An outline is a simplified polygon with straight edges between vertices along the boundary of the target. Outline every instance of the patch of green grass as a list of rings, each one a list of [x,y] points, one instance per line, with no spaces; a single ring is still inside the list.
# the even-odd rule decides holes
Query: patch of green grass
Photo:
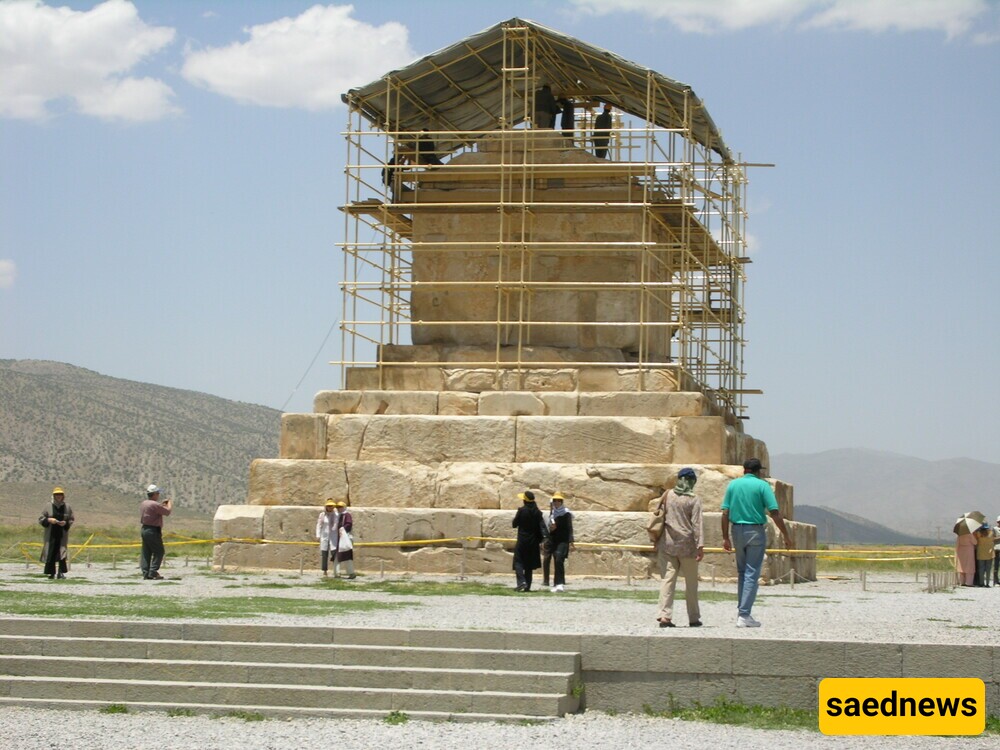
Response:
[[[62,594],[33,592],[0,591],[0,611],[13,615],[73,617],[113,617],[167,619],[207,619],[252,617],[262,614],[286,614],[321,617],[384,609],[391,610],[411,606],[419,606],[419,602],[381,602],[370,600],[334,601],[272,597],[215,597],[198,599],[178,598],[160,595],[128,595],[124,594],[66,597]]]
[[[172,708],[167,711],[167,716],[172,717],[191,717],[197,715],[193,710],[185,708]]]
[[[818,732],[818,711],[744,704],[720,697],[712,705],[704,705],[697,702],[689,706],[681,706],[676,704],[671,694],[668,707],[663,710],[656,710],[645,704],[642,713],[651,717],[744,726],[759,729],[808,730]],[[1000,734],[1000,717],[991,715],[986,718],[984,734]],[[610,710],[607,715],[616,715]]]
[[[925,617],[926,621],[937,622],[949,622],[953,621],[951,619],[943,618],[926,618]]]
[[[220,714],[214,715],[214,718],[231,718],[240,719],[247,722],[254,722],[265,721],[266,717],[262,713],[240,710],[235,710]]]
[[[110,704],[99,709],[99,712],[103,714],[128,714],[129,710],[126,705],[118,703]]]
[[[948,627],[956,629],[971,630],[986,630],[991,629],[986,626],[972,625],[953,625]]]
[[[390,712],[385,716],[384,721],[386,724],[395,725],[399,725],[407,723],[410,719],[409,715],[404,712],[394,710]]]
[[[70,562],[81,567],[88,561],[99,563],[109,563],[115,560],[120,564],[130,563],[138,560],[141,547],[140,530],[137,524],[120,527],[96,527],[77,524],[73,526],[70,537]],[[24,561],[19,549],[19,543],[36,544],[42,542],[42,528],[36,525],[15,527],[0,525],[0,550],[10,550],[5,557]],[[172,548],[168,545],[173,539],[168,528],[165,535],[168,557],[175,560],[190,557],[196,560],[200,556],[202,560],[211,552],[213,545],[207,541],[212,538],[211,531],[183,531],[183,537],[206,540],[205,544]],[[40,549],[39,545],[22,547],[33,560],[37,560]],[[105,544],[135,544],[135,547],[101,547]],[[80,548],[93,535],[88,547]]]
[[[756,705],[747,705],[720,697],[712,705],[706,705],[696,702],[689,706],[679,706],[670,695],[668,708],[661,710],[656,710],[645,704],[643,708],[644,714],[651,717],[744,726],[759,729],[811,730],[818,731],[818,720],[816,711],[801,710],[784,707],[773,708]]]

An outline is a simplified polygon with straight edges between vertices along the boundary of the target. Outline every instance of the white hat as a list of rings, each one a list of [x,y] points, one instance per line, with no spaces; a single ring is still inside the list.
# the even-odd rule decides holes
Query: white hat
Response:
[[[155,493],[161,492],[161,488],[154,484],[147,485],[146,492],[148,496]]]

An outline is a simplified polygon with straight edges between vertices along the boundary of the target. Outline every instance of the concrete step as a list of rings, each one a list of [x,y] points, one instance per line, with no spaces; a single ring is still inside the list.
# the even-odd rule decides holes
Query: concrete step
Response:
[[[205,681],[178,681],[78,678],[69,681],[63,676],[37,676],[23,677],[6,675],[0,678],[0,695],[12,698],[43,699],[54,701],[73,699],[85,694],[90,702],[113,703],[145,702],[153,699],[164,704],[265,705],[280,707],[317,708],[336,706],[346,709],[411,712],[416,711],[434,711],[448,713],[466,713],[518,714],[528,716],[560,716],[578,709],[578,700],[570,694],[543,694],[497,691],[463,691],[420,689],[361,688],[352,686],[303,686],[295,684],[247,684]]]
[[[154,712],[181,711],[202,715],[226,716],[236,713],[255,713],[272,718],[332,718],[355,719],[384,719],[390,711],[371,709],[277,707],[269,705],[231,705],[188,703],[167,703],[151,701],[129,701],[120,704],[126,706],[129,712]],[[451,722],[550,723],[558,720],[559,716],[534,716],[519,714],[499,714],[464,712],[419,711],[404,712],[411,720]],[[0,706],[18,706],[49,709],[76,710],[99,710],[108,706],[107,702],[79,699],[51,700],[47,698],[22,698],[0,697]]]
[[[23,677],[58,675],[73,679],[88,678],[143,680],[153,675],[164,681],[200,681],[210,676],[213,681],[230,683],[267,684],[291,684],[328,687],[347,686],[362,688],[409,689],[419,688],[450,691],[478,691],[487,683],[492,692],[567,693],[572,691],[574,672],[513,671],[496,669],[420,668],[399,666],[343,665],[324,662],[316,664],[235,662],[231,661],[197,661],[185,659],[158,659],[107,657],[92,657],[78,652],[73,656],[38,656],[0,655],[0,674]]]
[[[94,638],[76,638],[61,636],[19,636],[1,635],[0,652],[6,655],[30,656],[168,660],[175,661],[207,661],[247,663],[377,667],[470,670],[495,670],[558,673],[573,673],[577,668],[577,654],[563,652],[510,651],[493,649],[456,649],[341,645],[302,643],[241,643],[230,641],[195,641],[168,639]]]
[[[508,634],[480,631],[452,631],[268,626],[142,621],[56,620],[0,617],[0,705],[43,705],[47,707],[88,708],[116,703],[138,710],[181,708],[203,713],[251,711],[266,715],[383,716],[394,711],[425,719],[510,720],[556,717],[579,709],[577,690],[581,677],[580,653],[554,650],[524,651],[519,638],[508,642]],[[551,636],[538,636],[539,648],[559,645]]]

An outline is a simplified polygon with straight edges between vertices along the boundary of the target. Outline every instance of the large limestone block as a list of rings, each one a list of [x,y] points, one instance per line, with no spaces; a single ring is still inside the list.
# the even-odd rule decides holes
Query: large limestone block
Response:
[[[690,392],[644,392],[640,393],[626,392],[579,393],[579,416],[628,416],[661,417],[702,416],[707,414],[707,400],[703,394]]]
[[[645,513],[631,513],[572,511],[574,534],[577,543],[615,544],[647,546],[649,542],[645,529],[649,516]],[[511,525],[516,511],[512,509],[497,511],[483,511],[482,518],[483,536],[503,539],[517,536]],[[548,512],[546,503],[538,505],[547,519]]]
[[[487,461],[508,462],[514,459],[515,418],[495,417],[406,416],[372,416],[366,430],[360,456],[361,460],[412,460],[427,463],[438,463],[444,461]]]
[[[456,547],[469,546],[474,547],[482,545],[477,541],[462,541],[466,537],[482,537],[482,519],[480,511],[451,509],[392,509],[351,507],[355,527],[354,540],[360,542],[405,541],[457,539],[461,541],[447,542],[448,546]],[[402,550],[414,550],[403,545]]]
[[[407,507],[430,507],[436,495],[437,479],[437,470],[433,467],[417,462],[382,462],[348,461],[346,467],[351,505],[370,507],[402,508]]]
[[[314,413],[319,414],[348,414],[357,413],[363,391],[357,390],[326,390],[317,392],[314,398]]]
[[[274,542],[316,542],[315,530],[319,516],[324,512],[322,508],[294,506],[272,506],[265,509],[263,528],[264,538]]]
[[[319,558],[318,547],[315,548],[295,545],[271,544],[223,543],[214,546],[213,564],[218,568],[224,565],[226,569],[263,569],[296,570],[301,566],[306,570],[319,567]]]
[[[327,417],[327,458],[338,460],[358,460],[361,451],[363,439],[371,417],[370,415],[348,414],[339,415],[335,414]]]
[[[347,368],[346,377],[346,389],[353,390],[432,391],[444,390],[444,375],[441,368],[433,367],[424,367],[388,366],[381,369],[357,367]]]
[[[478,414],[478,394],[462,392],[449,392],[445,391],[438,394],[438,405],[437,414],[444,416],[474,416]]]
[[[438,392],[434,391],[369,391],[362,394],[357,413],[366,414],[386,414],[395,415],[404,414],[433,415],[437,413]]]
[[[241,505],[222,505],[217,508],[213,522],[213,538],[248,538],[261,539],[263,534],[263,519],[265,510],[265,506]]]
[[[432,496],[433,506],[440,508],[457,508],[496,509],[500,507],[501,492],[510,484],[510,477],[514,470],[511,464],[469,463],[443,463],[438,468],[436,478],[436,491]]]
[[[729,482],[744,475],[743,466],[726,465],[702,466],[688,464],[695,469],[698,478],[695,493],[702,503],[704,511],[720,511]],[[766,478],[773,490],[783,517],[787,519],[793,518],[793,504],[792,485],[770,478]],[[652,473],[646,481],[651,484],[651,477],[662,477],[662,485],[664,489],[669,489],[676,485],[676,474],[683,465],[676,464],[668,467],[652,467]],[[630,478],[644,476],[631,466],[616,469],[600,467],[607,475],[608,481],[622,481],[622,476]],[[659,492],[650,502],[647,509],[651,511],[660,495]],[[657,469],[665,470],[657,474]]]
[[[540,396],[529,392],[487,392],[480,394],[478,413],[484,416],[540,416],[546,413],[545,405]]]
[[[347,477],[344,463],[339,461],[325,461],[282,459],[257,459],[251,462],[247,504],[252,505],[288,505],[321,506],[327,498],[348,501]]]
[[[674,432],[673,420],[634,417],[616,418],[590,417],[518,417],[516,461],[521,462],[539,461],[564,463],[587,462],[612,462],[663,463],[670,462],[673,454]]]
[[[655,370],[621,369],[605,367],[581,367],[578,372],[578,387],[581,392],[628,391],[671,392],[679,390],[677,378],[672,371],[663,369]]]
[[[301,414],[285,413],[281,418],[279,449],[279,457],[287,459],[321,459],[326,458],[327,437],[327,417],[323,414]]]
[[[576,393],[564,392],[540,392],[538,395],[545,406],[545,414],[549,416],[576,416],[578,413],[578,396]]]
[[[726,426],[720,417],[682,417],[677,419],[673,457],[674,463],[711,464],[728,464],[734,462],[727,453]]]
[[[539,462],[530,462],[521,464],[515,464],[507,482],[500,487],[500,508],[516,508],[521,504],[516,498],[517,494],[525,489],[533,489],[539,498],[540,507],[547,507],[549,499],[554,492],[562,492],[567,499],[567,506],[574,510],[643,511],[654,496],[660,496],[658,486],[645,484],[650,473],[640,466],[630,466],[635,471],[614,474],[614,479],[606,481],[601,474],[603,469],[620,470],[625,467],[587,464],[562,464]],[[622,478],[627,473],[629,478]]]

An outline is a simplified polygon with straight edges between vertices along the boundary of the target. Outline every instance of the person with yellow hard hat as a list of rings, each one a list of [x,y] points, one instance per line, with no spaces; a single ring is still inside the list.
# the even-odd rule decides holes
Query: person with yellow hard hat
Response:
[[[45,529],[40,559],[44,564],[44,574],[51,578],[64,579],[69,569],[68,548],[68,537],[70,528],[75,520],[72,509],[65,501],[65,493],[62,487],[55,487],[52,492],[52,501],[43,511],[39,519],[40,525]]]

